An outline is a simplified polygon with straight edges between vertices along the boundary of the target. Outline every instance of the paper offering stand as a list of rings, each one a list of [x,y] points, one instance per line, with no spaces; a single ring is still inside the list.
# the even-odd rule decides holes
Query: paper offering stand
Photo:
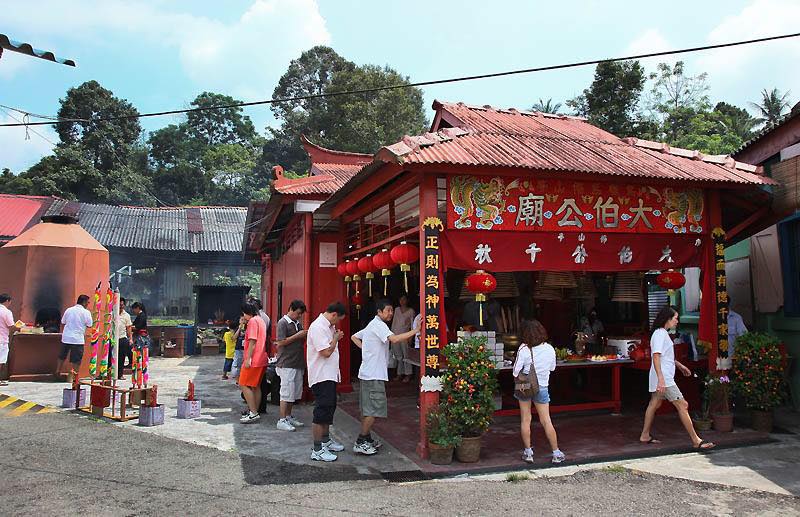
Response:
[[[139,418],[144,407],[163,408],[157,401],[157,390],[155,386],[149,386],[149,376],[148,372],[149,354],[138,354],[131,379],[132,383],[131,387],[124,387],[118,384],[119,362],[119,338],[117,325],[119,318],[119,289],[112,290],[110,284],[106,292],[105,314],[100,304],[100,284],[95,294],[95,324],[92,334],[92,357],[95,367],[90,370],[91,377],[74,381],[72,389],[64,389],[64,407],[68,407],[97,416],[123,422],[133,419]],[[89,404],[85,403],[87,387],[89,395]]]

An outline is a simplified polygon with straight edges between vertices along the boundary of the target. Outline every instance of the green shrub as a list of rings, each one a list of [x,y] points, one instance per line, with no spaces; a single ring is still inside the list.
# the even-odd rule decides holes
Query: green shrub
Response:
[[[746,406],[751,409],[768,411],[782,404],[785,387],[784,382],[784,363],[779,347],[779,340],[774,336],[763,333],[745,333],[736,340],[732,374],[734,389],[745,401]]]
[[[457,447],[461,441],[461,437],[454,425],[447,417],[447,414],[441,406],[430,410],[427,416],[427,434],[429,442],[444,447]]]
[[[482,435],[490,426],[494,410],[494,400],[493,395],[496,390],[497,382],[494,371],[495,365],[487,348],[485,337],[461,338],[458,343],[449,344],[442,350],[447,363],[447,368],[442,377],[443,384],[442,401],[445,405],[448,419],[455,425],[458,432],[465,437],[476,437]]]

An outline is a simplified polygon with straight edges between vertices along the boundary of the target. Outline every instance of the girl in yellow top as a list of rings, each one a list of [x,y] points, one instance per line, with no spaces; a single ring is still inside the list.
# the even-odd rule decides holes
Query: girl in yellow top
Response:
[[[223,339],[225,344],[225,360],[223,370],[222,379],[225,380],[229,379],[228,374],[231,372],[234,360],[236,343],[239,332],[239,326],[238,322],[231,321],[229,324],[229,330],[225,332]]]

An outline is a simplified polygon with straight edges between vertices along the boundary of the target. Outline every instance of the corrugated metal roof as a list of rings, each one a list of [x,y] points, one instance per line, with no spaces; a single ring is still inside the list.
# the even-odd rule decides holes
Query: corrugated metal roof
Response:
[[[779,120],[773,124],[767,124],[762,128],[752,137],[741,145],[732,155],[737,156],[767,135],[768,134],[789,122],[797,117],[800,117],[800,101],[794,105],[790,111]]]
[[[79,218],[79,224],[104,246],[109,247],[164,251],[207,252],[240,252],[247,210],[243,208],[233,207],[168,207],[164,208],[126,207],[80,203],[68,203],[60,200],[48,209],[48,215],[72,212]],[[187,210],[199,211],[200,217],[202,232],[189,232]],[[77,211],[70,210],[74,206]]]
[[[670,147],[660,143],[632,138],[621,139],[579,118],[513,110],[499,110],[489,107],[480,107],[434,102],[434,108],[448,115],[444,120],[455,121],[456,128],[448,128],[416,137],[407,137],[397,144],[385,147],[376,154],[377,160],[424,164],[446,164],[507,167],[557,171],[569,171],[608,175],[701,182],[715,182],[749,184],[774,184],[772,180],[762,175],[759,169],[723,156],[709,156],[693,151]]]
[[[0,241],[4,242],[12,239],[16,237],[29,227],[37,223],[46,210],[52,203],[54,198],[41,196],[25,196],[0,194]]]
[[[54,62],[74,67],[76,66],[74,61],[70,59],[65,59],[56,57],[53,52],[42,50],[35,48],[29,43],[22,42],[14,40],[3,34],[0,34],[0,48],[4,48],[13,51]]]

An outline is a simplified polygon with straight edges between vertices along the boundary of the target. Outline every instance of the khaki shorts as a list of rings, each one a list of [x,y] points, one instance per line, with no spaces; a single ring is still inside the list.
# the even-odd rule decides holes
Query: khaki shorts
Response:
[[[304,370],[293,368],[276,368],[276,372],[279,377],[281,382],[280,387],[280,401],[293,403],[302,399]]]
[[[387,399],[385,389],[385,381],[379,380],[360,380],[360,401],[361,415],[367,417],[373,417],[386,418],[388,414]]]
[[[665,392],[659,394],[658,392],[654,392],[660,399],[665,400],[672,402],[683,399],[685,398],[679,388],[675,385],[666,387]]]

